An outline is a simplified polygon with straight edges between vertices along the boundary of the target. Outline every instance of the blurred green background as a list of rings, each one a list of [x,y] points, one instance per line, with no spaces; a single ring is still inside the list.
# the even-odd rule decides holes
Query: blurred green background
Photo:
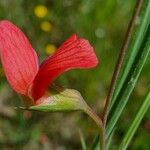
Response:
[[[8,19],[21,28],[28,37],[33,46],[36,50],[39,56],[40,62],[48,56],[54,53],[61,43],[73,33],[76,33],[80,36],[88,39],[93,46],[99,59],[99,64],[96,68],[89,70],[75,70],[67,72],[58,78],[55,82],[58,85],[62,85],[68,88],[72,88],[80,91],[87,102],[97,113],[101,112],[105,101],[114,67],[127,27],[129,21],[131,17],[136,0],[51,0],[0,0],[0,20]],[[0,65],[0,149],[5,150],[42,150],[74,150],[81,149],[79,130],[82,133],[89,147],[97,130],[97,128],[91,119],[79,112],[63,113],[45,113],[21,111],[16,110],[12,107],[23,105],[23,104],[19,97],[9,86],[4,75],[1,64]],[[135,113],[150,82],[150,70],[150,59],[148,59],[136,87],[124,112],[120,119],[112,142],[113,142],[111,149],[117,149],[116,147],[121,140]],[[136,150],[148,150],[150,146],[149,144],[150,134],[149,135],[150,128],[149,111],[144,118],[141,125],[133,139],[129,149]]]

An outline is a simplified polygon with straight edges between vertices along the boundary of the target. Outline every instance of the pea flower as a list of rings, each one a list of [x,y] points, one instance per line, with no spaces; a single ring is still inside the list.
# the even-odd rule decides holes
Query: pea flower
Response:
[[[1,60],[4,70],[7,79],[12,88],[18,93],[27,97],[31,99],[34,104],[38,102],[41,97],[43,97],[47,90],[49,85],[51,85],[54,80],[62,73],[71,69],[77,69],[75,68],[82,69],[91,68],[96,66],[98,62],[97,58],[92,47],[86,39],[80,38],[75,34],[71,35],[58,49],[53,55],[44,60],[40,66],[39,64],[37,55],[35,51],[32,47],[27,38],[21,30],[13,24],[6,20],[2,20],[4,21],[0,21],[0,52]]]

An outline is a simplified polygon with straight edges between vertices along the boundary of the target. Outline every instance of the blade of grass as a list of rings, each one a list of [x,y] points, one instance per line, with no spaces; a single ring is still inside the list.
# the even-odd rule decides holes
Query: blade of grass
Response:
[[[120,146],[120,150],[126,150],[130,142],[136,131],[142,120],[150,105],[150,88],[145,98],[140,106],[139,110],[138,110],[136,115],[133,121],[125,135]]]
[[[85,140],[82,133],[80,129],[79,130],[79,134],[82,148],[82,150],[87,150],[87,148]]]
[[[100,145],[99,140],[99,133],[96,133],[95,137],[94,138],[92,146],[91,145],[90,150],[99,150],[99,143]],[[112,132],[109,137],[106,144],[106,150],[109,150],[109,148],[111,144],[113,135],[114,135],[114,132]]]
[[[121,92],[118,98],[119,102],[117,103],[115,107],[114,112],[112,112],[107,126],[106,129],[106,139],[108,138],[119,118],[125,106],[128,101],[130,95],[134,88],[138,78],[145,63],[147,58],[150,51],[150,24],[146,33],[146,35],[142,42],[142,44],[140,48],[140,50],[130,71],[127,79],[126,80]]]
[[[98,148],[96,147],[100,147],[98,146],[99,144],[99,133],[98,131],[95,135],[92,145],[90,149],[92,150],[96,150]]]
[[[134,11],[131,19],[129,23],[127,31],[125,37],[124,41],[121,48],[120,53],[118,57],[118,58],[113,74],[110,86],[108,93],[107,100],[106,98],[106,103],[104,109],[102,119],[105,127],[106,124],[109,111],[109,108],[112,100],[113,94],[114,93],[117,82],[118,77],[121,70],[122,65],[124,61],[128,48],[130,41],[132,37],[133,32],[136,25],[136,21],[138,16],[139,16],[143,3],[143,0],[138,0],[134,9]]]
[[[114,132],[112,132],[108,138],[106,146],[106,150],[109,150],[112,142],[112,137],[113,139]]]
[[[137,26],[135,34],[133,35],[133,39],[129,47],[128,54],[125,60],[124,61],[123,65],[119,74],[119,79],[118,77],[117,81],[113,95],[110,108],[111,109],[115,102],[120,92],[123,85],[124,84],[130,70],[135,60],[136,54],[137,56],[138,51],[140,51],[140,47],[146,31],[150,22],[150,2],[149,0],[145,0],[143,4],[142,12],[141,13],[140,18],[139,16],[140,22],[138,26]]]

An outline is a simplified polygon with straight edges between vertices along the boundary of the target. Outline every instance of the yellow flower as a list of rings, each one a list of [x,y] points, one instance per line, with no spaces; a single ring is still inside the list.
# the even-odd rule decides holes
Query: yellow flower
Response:
[[[46,32],[47,32],[51,31],[52,25],[49,23],[51,22],[45,21],[41,23],[41,29]]]
[[[34,12],[37,17],[42,18],[46,16],[48,12],[48,10],[46,6],[42,5],[38,5],[34,8]]]
[[[48,44],[45,49],[46,51],[47,56],[48,55],[53,54],[56,50],[57,49],[55,45],[51,44]]]

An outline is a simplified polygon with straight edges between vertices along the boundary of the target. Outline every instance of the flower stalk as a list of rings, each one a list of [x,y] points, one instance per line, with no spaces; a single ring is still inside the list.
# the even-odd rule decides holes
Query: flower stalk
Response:
[[[105,132],[103,125],[103,123],[100,117],[87,105],[86,109],[84,111],[87,115],[93,119],[93,120],[97,125],[99,129],[100,135],[100,150],[105,150],[105,137],[104,130]]]

